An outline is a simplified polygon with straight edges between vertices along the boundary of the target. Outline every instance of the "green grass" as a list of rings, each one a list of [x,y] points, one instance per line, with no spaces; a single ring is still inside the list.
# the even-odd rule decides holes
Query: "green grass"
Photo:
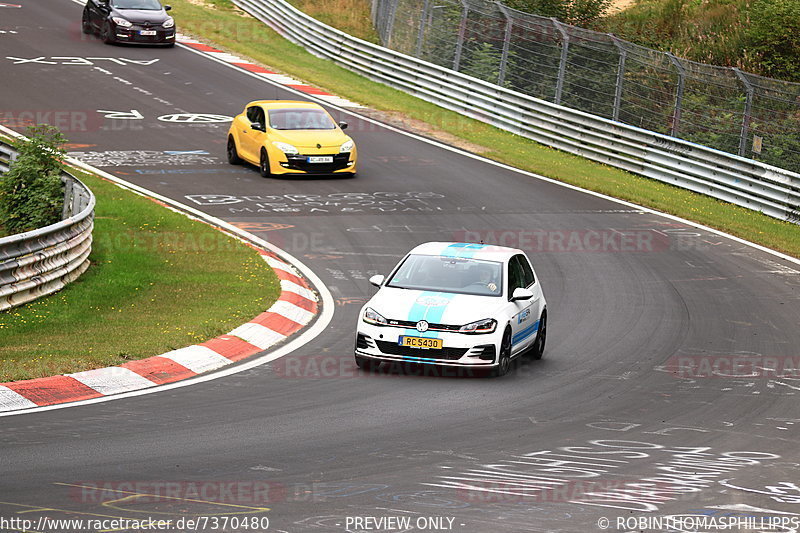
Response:
[[[186,0],[173,0],[174,10],[182,32],[209,39],[217,46],[247,57],[271,68],[311,82],[333,93],[376,109],[429,124],[428,132],[458,145],[462,140],[470,144],[472,149],[500,162],[701,223],[800,258],[800,226],[785,222],[678,188],[599,164],[546,147],[524,138],[467,118],[365,78],[312,55],[281,37],[259,21],[232,7],[228,0],[215,0],[214,10],[190,3]]]
[[[0,314],[0,382],[27,379],[114,365],[198,343],[229,331],[267,309],[280,293],[279,281],[274,273],[253,249],[207,225],[190,219],[96,177],[79,173],[79,178],[95,193],[97,200],[93,248],[90,268],[77,280],[58,293]]]

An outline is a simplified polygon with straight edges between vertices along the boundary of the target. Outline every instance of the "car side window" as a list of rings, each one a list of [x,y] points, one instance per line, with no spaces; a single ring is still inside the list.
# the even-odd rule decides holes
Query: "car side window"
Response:
[[[508,265],[509,291],[509,297],[513,294],[514,290],[523,286],[523,273],[516,256],[511,258]]]
[[[536,282],[533,270],[527,258],[523,255],[518,255],[514,257],[518,260],[522,272],[523,284],[522,286],[528,288]]]
[[[253,106],[248,108],[246,113],[248,120],[252,123],[259,122],[263,124],[264,113],[262,109],[258,106]]]

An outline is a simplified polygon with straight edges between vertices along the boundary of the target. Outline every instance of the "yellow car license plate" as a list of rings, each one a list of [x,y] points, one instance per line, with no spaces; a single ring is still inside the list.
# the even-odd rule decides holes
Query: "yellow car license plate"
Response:
[[[434,338],[421,338],[417,337],[401,336],[398,343],[402,346],[426,349],[434,349],[438,350],[443,348],[443,343],[442,339]]]

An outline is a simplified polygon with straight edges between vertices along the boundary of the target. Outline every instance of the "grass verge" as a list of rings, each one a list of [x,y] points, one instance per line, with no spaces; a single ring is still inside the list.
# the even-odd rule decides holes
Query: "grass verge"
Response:
[[[77,176],[96,194],[97,202],[91,267],[77,280],[58,293],[0,314],[0,382],[28,379],[115,365],[204,341],[229,331],[267,309],[280,293],[280,284],[274,273],[253,249],[204,223],[193,220],[97,177],[78,172]]]
[[[328,61],[320,59],[286,40],[259,21],[237,9],[227,0],[217,0],[205,5],[201,0],[173,0],[174,12],[182,32],[210,40],[217,46],[298,78],[309,81],[328,91],[385,113],[386,117],[458,146],[463,146],[490,158],[526,170],[701,223],[800,258],[800,226],[778,220],[704,196],[554,150],[524,138],[467,118],[355,74]]]

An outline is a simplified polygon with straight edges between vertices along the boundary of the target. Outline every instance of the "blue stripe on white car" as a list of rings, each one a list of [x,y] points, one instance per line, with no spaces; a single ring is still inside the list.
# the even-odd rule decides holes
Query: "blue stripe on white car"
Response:
[[[519,343],[523,341],[538,330],[539,326],[540,320],[536,320],[533,324],[522,330],[518,332],[512,338],[512,346]]]
[[[417,322],[421,320],[437,324],[442,322],[442,318],[447,307],[456,294],[449,293],[426,291],[420,295],[412,306],[407,316],[407,320]],[[404,335],[410,335],[421,336],[425,338],[439,338],[438,332],[428,332],[421,334],[417,329],[405,329]],[[443,305],[426,305],[422,302],[426,300],[438,301],[440,302],[445,301]]]

